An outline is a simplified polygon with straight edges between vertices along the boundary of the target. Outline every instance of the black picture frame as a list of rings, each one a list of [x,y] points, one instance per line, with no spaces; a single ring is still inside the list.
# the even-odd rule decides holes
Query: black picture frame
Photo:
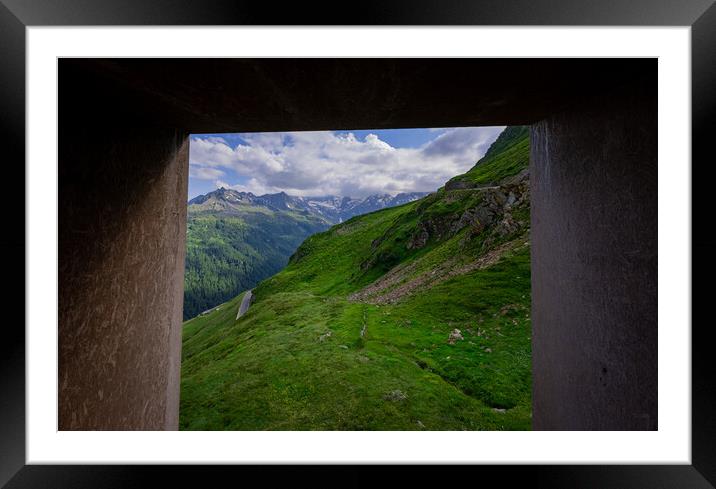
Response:
[[[16,306],[25,302],[25,271],[19,259],[5,258],[5,270],[13,285],[4,294],[6,310],[15,310],[18,317],[5,323],[0,358],[0,485],[9,488],[32,487],[153,487],[153,480],[195,482],[201,486],[221,475],[244,480],[258,476],[270,487],[279,479],[291,479],[292,484],[356,486],[385,482],[470,477],[482,484],[494,479],[503,484],[519,479],[543,487],[716,487],[716,385],[707,373],[712,371],[709,336],[710,324],[706,311],[709,277],[716,273],[714,261],[706,259],[716,253],[716,241],[697,225],[710,217],[709,178],[705,171],[713,165],[709,144],[716,130],[716,7],[711,0],[526,0],[465,2],[460,0],[367,1],[341,15],[331,2],[290,3],[278,7],[268,2],[217,0],[0,0],[0,133],[4,142],[3,166],[6,181],[25,182],[25,26],[140,25],[587,25],[692,26],[692,176],[692,247],[694,264],[701,257],[693,271],[692,378],[692,465],[599,466],[478,466],[449,468],[404,467],[389,471],[384,467],[348,467],[330,475],[317,466],[288,468],[231,466],[172,467],[162,466],[49,466],[25,465],[25,354],[24,311]],[[24,230],[2,233],[0,248],[4,257],[25,256],[25,210],[5,217],[6,229]],[[13,202],[24,202],[24,185],[16,187]]]

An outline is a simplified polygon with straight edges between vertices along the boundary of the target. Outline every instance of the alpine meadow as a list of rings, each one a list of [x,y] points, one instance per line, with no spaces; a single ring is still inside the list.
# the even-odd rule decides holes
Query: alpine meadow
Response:
[[[180,430],[531,430],[531,382],[529,132],[526,126],[506,127],[472,168],[430,193],[383,194],[353,199],[338,197],[301,197],[278,193],[260,195],[223,188],[189,200],[181,379]]]

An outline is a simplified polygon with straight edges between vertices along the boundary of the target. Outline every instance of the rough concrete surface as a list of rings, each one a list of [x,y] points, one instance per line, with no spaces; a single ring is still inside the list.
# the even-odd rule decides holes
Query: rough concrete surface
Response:
[[[178,428],[179,375],[187,189],[188,139],[176,131],[137,130],[107,131],[103,128],[96,131],[79,131],[61,142],[60,159],[73,165],[60,165],[59,187],[59,430],[157,430]]]
[[[593,103],[579,106],[533,125],[531,134],[533,343],[533,428],[539,430],[657,430],[657,144],[656,91],[642,88],[597,98]]]

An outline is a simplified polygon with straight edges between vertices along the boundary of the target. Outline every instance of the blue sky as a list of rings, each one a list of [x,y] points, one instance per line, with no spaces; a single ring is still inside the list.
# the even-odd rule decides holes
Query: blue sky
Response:
[[[190,161],[189,198],[223,187],[252,192],[258,195],[283,191],[292,195],[312,196],[331,195],[362,197],[377,193],[395,194],[401,192],[435,190],[451,177],[467,170],[480,158],[504,127],[473,127],[469,128],[443,128],[265,133],[195,134],[191,136]]]

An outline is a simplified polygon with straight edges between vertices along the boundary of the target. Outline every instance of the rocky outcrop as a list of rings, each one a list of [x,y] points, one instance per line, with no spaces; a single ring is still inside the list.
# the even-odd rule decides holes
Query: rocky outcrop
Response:
[[[391,248],[381,248],[382,243],[395,243],[393,235],[399,230],[399,223],[394,224],[372,243],[372,255],[361,264],[361,270],[365,271],[380,264],[390,269],[379,278],[361,290],[351,295],[350,300],[379,304],[393,303],[420,290],[434,286],[453,277],[493,265],[506,253],[529,244],[529,174],[526,170],[492,187],[488,188],[446,192],[421,205],[416,211],[420,217],[404,245],[410,251],[420,250],[432,242],[448,240],[467,228],[461,245],[463,249],[475,246],[471,251],[447,258],[441,263],[427,267],[420,265],[420,260],[401,262],[390,268]],[[466,204],[460,212],[461,202]],[[436,212],[435,208],[448,212]]]
[[[496,224],[496,231],[499,236],[505,236],[517,232],[520,228],[520,223],[515,220],[512,214],[513,209],[529,206],[529,170],[525,170],[497,186],[471,190],[480,194],[479,204],[467,208],[460,214],[456,214],[427,219],[418,223],[415,231],[408,241],[407,249],[419,249],[425,246],[432,240],[442,240],[453,236],[465,228],[469,226],[471,236],[481,233],[487,227]]]
[[[466,180],[451,180],[446,183],[444,187],[446,191],[460,190],[467,189],[476,188],[479,186],[473,182]]]
[[[430,239],[435,239],[440,240],[451,236],[455,234],[452,223],[452,219],[448,218],[433,218],[418,222],[415,233],[410,238],[406,246],[409,249],[418,249],[424,247]]]

